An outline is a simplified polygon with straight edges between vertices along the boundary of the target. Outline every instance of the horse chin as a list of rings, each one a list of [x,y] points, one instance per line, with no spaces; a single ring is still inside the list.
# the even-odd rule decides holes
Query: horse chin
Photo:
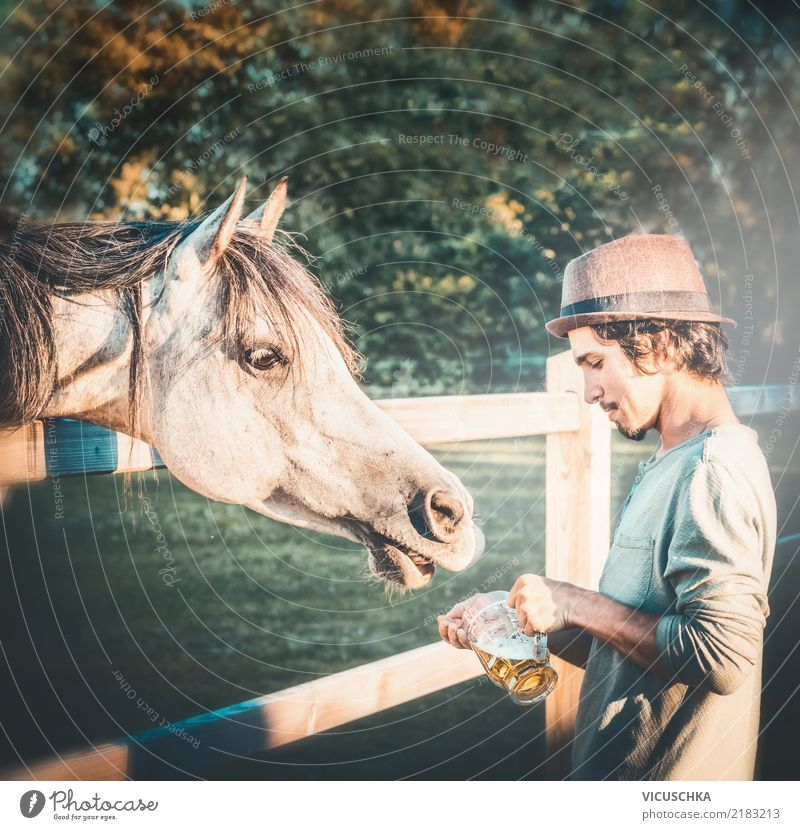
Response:
[[[417,553],[411,553],[388,540],[366,540],[370,569],[373,574],[382,580],[406,590],[414,590],[428,585],[432,580],[435,570],[435,566],[431,560]]]
[[[388,527],[385,521],[378,530],[373,524],[355,520],[351,517],[323,518],[280,504],[269,499],[247,505],[258,512],[277,520],[324,533],[331,533],[360,543],[367,549],[369,568],[375,576],[391,585],[407,590],[422,588],[430,583],[437,566],[451,572],[459,572],[471,566],[484,553],[485,543],[481,530],[473,522],[455,541],[445,544],[418,536],[411,526]]]
[[[466,530],[457,544],[431,546],[430,539],[400,539],[393,535],[384,535],[373,528],[369,529],[362,525],[356,530],[359,540],[368,550],[370,570],[374,575],[387,582],[408,590],[418,589],[429,584],[437,566],[452,572],[460,572],[474,564],[482,555],[485,549],[485,541],[481,530],[474,524]]]

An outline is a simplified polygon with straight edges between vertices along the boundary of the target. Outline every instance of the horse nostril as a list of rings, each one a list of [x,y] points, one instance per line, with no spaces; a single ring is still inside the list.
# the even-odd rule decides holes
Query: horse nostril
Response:
[[[426,500],[426,508],[425,513],[426,523],[432,535],[440,541],[446,541],[459,530],[465,515],[465,507],[463,501],[452,493],[442,490],[431,492]]]

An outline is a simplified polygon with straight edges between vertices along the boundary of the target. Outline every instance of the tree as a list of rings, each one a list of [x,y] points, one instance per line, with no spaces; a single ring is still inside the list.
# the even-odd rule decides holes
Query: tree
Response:
[[[795,355],[781,346],[789,336],[778,310],[797,302],[799,287],[785,276],[797,260],[797,120],[793,104],[798,21],[779,4],[655,2],[650,5],[612,0],[549,4],[472,0],[392,2],[370,5],[338,0],[279,11],[262,0],[240,5],[219,0],[206,6],[139,2],[102,6],[89,0],[35,0],[18,8],[6,23],[0,216],[9,234],[19,219],[108,216],[181,218],[223,199],[243,172],[250,174],[261,197],[275,178],[288,172],[293,203],[284,225],[303,234],[318,273],[353,323],[356,342],[369,358],[367,377],[381,393],[464,392],[537,387],[545,355],[563,345],[549,340],[543,323],[558,312],[561,274],[569,259],[607,240],[631,231],[683,232],[694,248],[713,297],[743,324],[731,337],[732,371],[741,383],[785,378]]]

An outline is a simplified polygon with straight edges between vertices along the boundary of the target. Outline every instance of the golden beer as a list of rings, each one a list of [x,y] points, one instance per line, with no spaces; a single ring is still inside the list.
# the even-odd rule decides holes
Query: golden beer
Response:
[[[472,645],[473,650],[479,658],[487,675],[494,683],[507,691],[514,702],[524,705],[535,702],[547,696],[554,687],[557,680],[556,672],[550,667],[547,659],[532,659],[530,646],[518,639],[485,635]]]

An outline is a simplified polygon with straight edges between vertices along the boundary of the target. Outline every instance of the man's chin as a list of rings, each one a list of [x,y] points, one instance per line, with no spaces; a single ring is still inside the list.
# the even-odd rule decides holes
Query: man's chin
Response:
[[[617,429],[620,434],[627,439],[638,442],[644,440],[647,434],[647,430],[642,428],[631,430],[621,426],[617,422]]]

